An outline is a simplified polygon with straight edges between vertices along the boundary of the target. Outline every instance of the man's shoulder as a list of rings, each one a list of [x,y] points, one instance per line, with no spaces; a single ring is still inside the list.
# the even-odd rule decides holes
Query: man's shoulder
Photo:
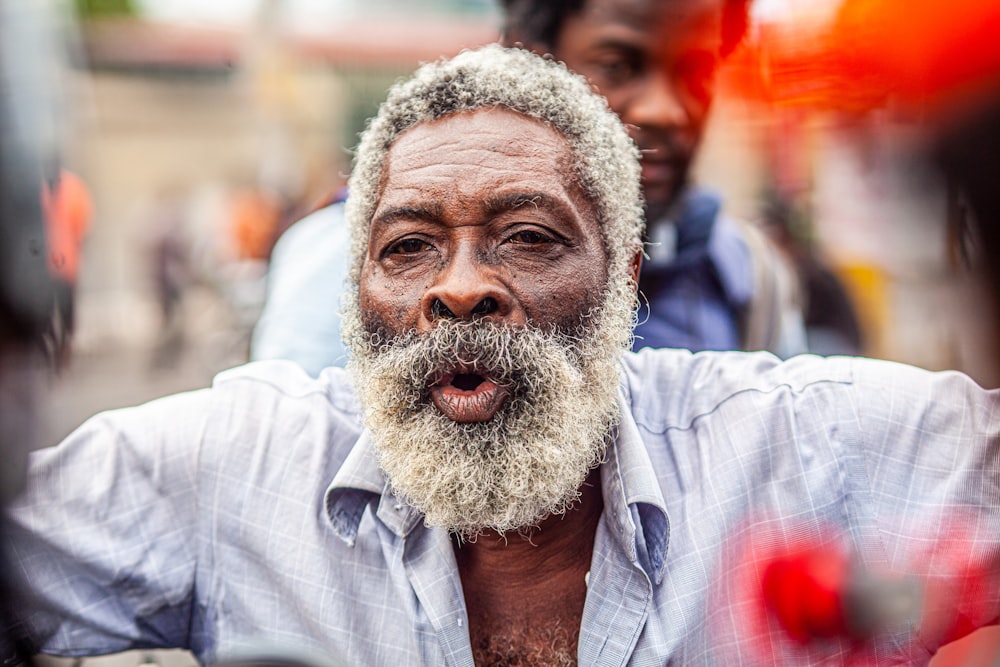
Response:
[[[739,396],[770,396],[762,402],[780,401],[782,395],[793,395],[815,384],[848,384],[853,383],[856,361],[850,358],[824,358],[811,355],[801,355],[784,361],[770,352],[712,351],[693,353],[686,350],[664,349],[644,349],[638,352],[626,354],[622,361],[624,389],[638,423],[663,427],[670,425],[686,425],[699,416],[712,414],[722,405]]]
[[[677,216],[681,230],[680,235],[687,240],[681,244],[692,250],[698,247],[713,267],[730,303],[745,304],[750,300],[752,292],[753,264],[753,240],[747,237],[752,233],[746,229],[746,223],[727,214],[724,210],[723,198],[720,193],[700,185],[692,185],[684,195]]]
[[[795,267],[757,223],[745,219],[720,215],[709,244],[709,253],[721,281],[732,302],[744,304],[741,326],[742,348],[748,350],[768,350],[784,357],[806,352],[806,345],[803,318],[803,299],[798,275]]]
[[[301,262],[304,253],[312,254],[321,253],[346,253],[350,234],[345,218],[343,202],[337,202],[308,214],[288,227],[279,238],[272,254],[272,262],[287,263],[293,266]]]
[[[720,215],[716,221],[708,245],[708,255],[731,302],[742,304],[748,303],[753,295],[754,264],[757,260],[755,248],[757,244],[752,239],[753,231],[746,228],[749,224],[726,215]]]
[[[247,471],[248,480],[257,475],[266,479],[282,469],[299,480],[299,492],[309,494],[329,483],[357,443],[363,430],[363,419],[348,373],[342,368],[325,368],[317,378],[312,378],[296,363],[284,360],[269,360],[250,363],[222,372],[214,379],[211,390],[212,403],[206,413],[201,442],[201,472],[210,479],[230,479],[233,470]],[[238,488],[243,482],[232,482]]]
[[[312,421],[332,420],[356,422],[360,431],[361,413],[350,375],[345,369],[337,367],[326,368],[314,379],[297,362],[275,359],[251,362],[219,373],[213,380],[213,392],[219,393],[222,403],[243,409],[248,404],[259,407],[268,406],[279,416],[298,413],[305,415]]]

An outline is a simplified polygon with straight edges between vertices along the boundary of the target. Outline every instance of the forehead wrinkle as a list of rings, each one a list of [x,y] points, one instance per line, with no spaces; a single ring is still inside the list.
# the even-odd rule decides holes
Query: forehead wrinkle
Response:
[[[373,219],[371,225],[373,229],[382,226],[386,226],[403,219],[439,222],[444,216],[443,208],[439,202],[432,202],[417,204],[404,204],[391,207],[378,213]]]
[[[562,216],[572,216],[574,212],[568,203],[562,199],[543,192],[513,192],[511,193],[492,193],[482,202],[481,209],[485,216],[494,216],[505,212],[512,211],[527,205],[540,206],[556,210]]]

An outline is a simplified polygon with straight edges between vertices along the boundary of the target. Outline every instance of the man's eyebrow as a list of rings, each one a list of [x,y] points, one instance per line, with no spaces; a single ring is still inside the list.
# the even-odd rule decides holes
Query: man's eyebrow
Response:
[[[372,220],[372,226],[389,224],[401,219],[433,221],[439,221],[443,215],[443,210],[440,204],[436,203],[428,204],[394,206],[381,212]]]
[[[528,205],[553,209],[566,214],[570,214],[569,206],[565,201],[542,192],[516,192],[503,194],[491,194],[483,202],[482,209],[485,215],[490,216],[515,210]]]
[[[616,36],[602,36],[593,46],[594,49],[605,49],[616,50],[624,52],[631,56],[641,53],[643,49],[632,41],[624,37]]]

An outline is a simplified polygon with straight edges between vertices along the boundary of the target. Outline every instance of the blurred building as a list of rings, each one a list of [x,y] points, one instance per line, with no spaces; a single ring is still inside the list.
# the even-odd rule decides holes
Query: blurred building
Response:
[[[95,11],[81,22],[67,79],[74,101],[75,157],[94,194],[96,215],[86,246],[80,286],[79,347],[143,343],[153,337],[157,321],[139,246],[159,194],[166,190],[187,199],[190,234],[196,241],[200,265],[211,283],[217,262],[226,258],[227,199],[233,190],[259,189],[281,200],[286,218],[296,215],[342,184],[349,167],[350,150],[365,122],[380,102],[388,85],[423,62],[496,39],[496,22],[488,0],[405,2],[369,0],[361,11],[357,3],[343,2],[341,15],[325,15],[321,30],[285,10],[296,4],[269,0],[241,4],[255,11],[229,23],[155,22],[139,11],[145,3],[117,3],[118,11]]]

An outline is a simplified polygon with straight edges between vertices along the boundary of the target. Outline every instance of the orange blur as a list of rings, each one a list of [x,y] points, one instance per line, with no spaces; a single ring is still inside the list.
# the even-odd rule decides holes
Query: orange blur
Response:
[[[946,3],[939,0],[845,0],[832,20],[823,23],[797,17],[764,23],[734,59],[728,78],[740,94],[778,106],[800,106],[832,111],[863,112],[884,106],[890,100],[904,108],[934,117],[962,110],[1000,87],[1000,4],[994,0],[955,0]]]

